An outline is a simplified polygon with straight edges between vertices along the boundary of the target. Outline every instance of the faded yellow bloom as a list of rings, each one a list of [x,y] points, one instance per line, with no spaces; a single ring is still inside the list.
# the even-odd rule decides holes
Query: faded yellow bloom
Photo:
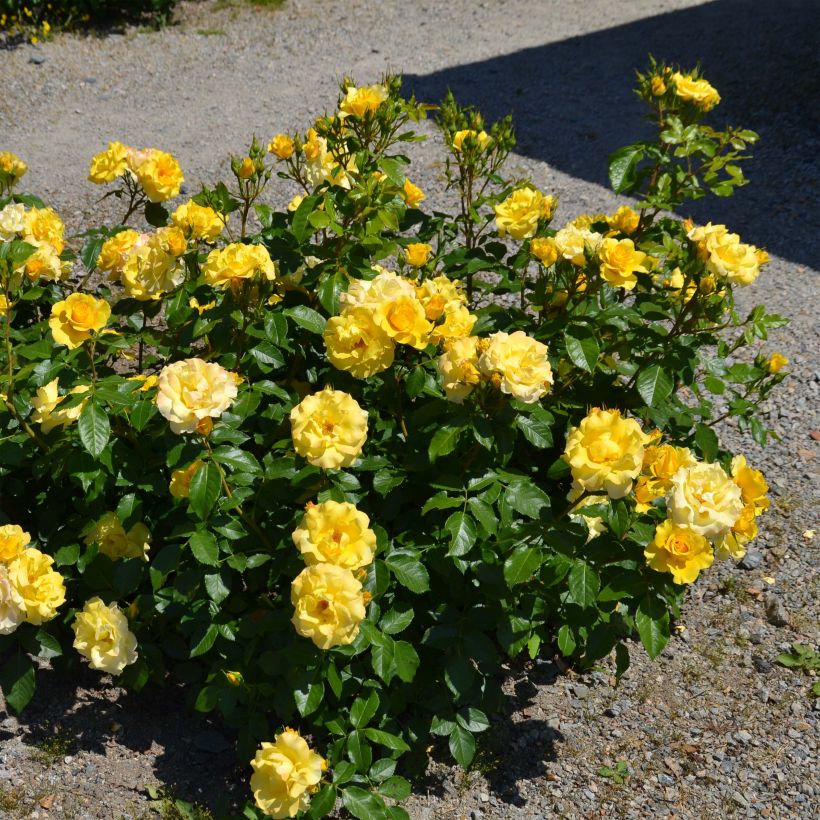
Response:
[[[746,545],[757,536],[758,532],[756,521],[756,511],[754,505],[747,505],[743,509],[734,525],[723,537],[716,542],[715,549],[716,557],[722,560],[734,559],[739,561],[746,555]]]
[[[296,452],[313,465],[326,469],[337,469],[351,466],[358,457],[367,438],[367,412],[363,410],[353,397],[342,391],[326,388],[319,392],[306,396],[290,413],[292,438]]]
[[[25,274],[31,282],[43,279],[56,282],[64,280],[71,274],[71,261],[62,261],[50,243],[32,239],[28,242],[37,248],[15,272]]]
[[[376,546],[376,534],[369,528],[370,521],[367,515],[350,503],[329,500],[318,504],[309,504],[299,526],[292,534],[292,539],[307,564],[330,563],[353,571],[373,562]]]
[[[403,186],[403,197],[408,207],[413,208],[418,208],[419,204],[427,198],[420,188],[411,182],[409,178],[406,178]]]
[[[167,292],[175,290],[184,280],[185,274],[184,265],[164,247],[160,236],[153,234],[136,244],[127,255],[121,270],[121,280],[127,295],[140,301],[160,300]]]
[[[66,300],[55,303],[52,307],[49,325],[56,343],[74,349],[80,346],[103,328],[110,317],[111,311],[110,305],[104,300],[96,298],[87,294],[75,293],[68,296]]]
[[[0,563],[0,635],[12,634],[25,620],[25,612],[23,602],[9,576],[8,569],[4,564]]]
[[[478,339],[475,337],[456,338],[445,342],[444,352],[439,358],[437,363],[442,379],[442,384],[447,400],[461,404],[464,400],[480,382],[481,378],[478,361]]]
[[[65,248],[64,236],[65,226],[63,221],[51,207],[42,208],[34,207],[26,212],[23,232],[25,241],[45,242],[49,244],[57,255],[61,254]]]
[[[141,522],[136,523],[126,532],[116,512],[107,512],[98,520],[85,538],[86,545],[97,544],[100,553],[107,555],[112,561],[127,558],[140,558],[147,561],[151,540],[151,536],[146,526]]]
[[[711,546],[705,537],[688,528],[676,526],[672,521],[668,519],[657,526],[654,538],[646,547],[644,553],[650,567],[660,572],[668,572],[672,574],[674,583],[687,584],[694,582],[701,570],[708,568],[713,562],[714,558]]]
[[[492,380],[501,391],[525,403],[533,403],[539,400],[550,391],[553,383],[553,376],[548,357],[548,347],[519,330],[512,333],[498,332],[489,337],[489,342],[479,359],[479,370],[487,378]]]
[[[438,344],[446,340],[466,337],[470,335],[478,317],[470,312],[465,305],[458,301],[454,300],[447,303],[444,313],[444,321],[433,328],[430,334],[430,342]]]
[[[127,618],[115,603],[107,605],[97,596],[86,602],[82,610],[76,614],[72,627],[75,634],[74,647],[81,655],[89,660],[91,668],[115,675],[120,674],[124,668],[137,660],[137,641],[135,635],[130,631]]]
[[[26,548],[7,565],[8,578],[10,583],[19,597],[21,609],[27,622],[37,625],[56,617],[57,609],[65,603],[65,591],[64,579],[60,573],[52,569],[54,562],[53,558],[34,548]]]
[[[667,508],[670,519],[678,526],[688,528],[709,539],[718,539],[728,532],[736,522],[744,506],[740,487],[728,476],[720,465],[711,463],[699,463],[689,467],[683,467],[673,476],[667,502]]]
[[[177,160],[169,153],[156,149],[147,149],[143,152],[136,152],[129,157],[129,164],[143,190],[150,201],[156,203],[164,202],[177,196],[184,180],[184,176]]]
[[[295,148],[294,140],[289,136],[283,133],[278,133],[268,145],[268,152],[275,155],[278,159],[285,160],[293,155]]]
[[[16,238],[18,234],[22,234],[25,229],[26,209],[22,203],[10,203],[0,209],[0,241],[10,241]]]
[[[43,433],[47,433],[58,426],[67,426],[78,419],[85,405],[85,400],[69,409],[57,411],[55,408],[67,398],[59,395],[58,378],[55,378],[45,386],[38,389],[36,394],[31,401],[31,406],[34,411],[31,417],[32,423],[39,423]],[[90,389],[88,385],[79,385],[71,389],[70,394],[81,394],[86,392]]]
[[[92,183],[99,184],[108,183],[123,175],[128,168],[127,155],[129,149],[119,141],[109,142],[107,149],[94,156],[91,161],[88,178]]]
[[[443,316],[446,308],[451,302],[460,305],[466,305],[466,296],[461,288],[458,280],[451,280],[444,274],[425,280],[415,288],[415,295],[424,308],[426,318],[431,321],[436,321]]]
[[[109,281],[118,281],[127,257],[130,252],[141,239],[142,235],[138,231],[131,229],[125,229],[106,239],[101,248],[97,261],[97,268],[102,272],[109,273]]]
[[[336,646],[347,645],[353,642],[358,634],[360,625],[366,614],[362,585],[351,570],[327,563],[318,563],[307,567],[293,580],[291,588],[291,600],[294,610],[292,622],[298,634],[311,639],[318,648],[326,650]]]
[[[329,360],[334,367],[349,372],[357,378],[367,378],[390,367],[394,358],[395,344],[389,335],[374,322],[373,315],[369,309],[361,307],[354,307],[344,311],[341,315],[329,319],[324,332],[324,340]]]
[[[603,238],[599,233],[592,231],[587,228],[580,228],[572,223],[568,223],[556,233],[553,239],[561,257],[578,266],[586,265],[585,251],[596,253]]]
[[[0,563],[7,563],[14,559],[24,550],[31,540],[30,534],[22,529],[19,525],[8,524],[0,526]]]

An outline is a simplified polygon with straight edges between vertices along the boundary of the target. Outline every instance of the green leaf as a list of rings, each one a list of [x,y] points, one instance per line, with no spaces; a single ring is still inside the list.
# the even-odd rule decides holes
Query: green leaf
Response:
[[[383,559],[387,565],[400,583],[412,592],[419,594],[429,591],[429,574],[415,553],[395,551]]]
[[[404,752],[411,750],[408,744],[400,737],[382,730],[371,728],[364,729],[365,736],[370,740],[392,750]]]
[[[362,731],[353,731],[348,737],[346,745],[348,757],[354,764],[359,772],[366,773],[369,769],[372,762],[372,748],[366,740]]]
[[[318,312],[304,305],[298,305],[283,312],[296,323],[296,324],[312,333],[320,335],[324,332],[326,321]]]
[[[228,445],[224,445],[215,449],[213,453],[214,460],[220,463],[228,466],[235,471],[256,474],[261,473],[262,469],[258,461],[254,455],[239,448]]]
[[[411,785],[408,780],[400,776],[392,776],[379,785],[379,792],[384,796],[393,800],[402,801],[409,797],[411,790]]]
[[[218,604],[225,600],[230,595],[230,585],[229,580],[230,576],[224,569],[223,572],[211,573],[204,576],[204,584],[209,596],[214,602]]]
[[[17,714],[21,713],[33,696],[35,689],[35,673],[33,665],[28,655],[19,652],[9,660],[4,662],[0,668],[0,687],[6,702]]]
[[[459,437],[463,430],[463,426],[445,425],[436,430],[431,440],[428,450],[428,454],[431,461],[435,461],[440,456],[446,455],[452,452],[455,448]]]
[[[513,509],[521,514],[531,518],[539,518],[541,509],[550,507],[549,497],[529,479],[522,479],[510,483],[505,495],[506,501]]]
[[[308,683],[305,687],[294,689],[293,693],[296,706],[301,716],[304,717],[316,711],[319,707],[324,699],[325,687],[322,681]]]
[[[313,232],[309,219],[311,213],[313,212],[320,197],[315,196],[306,196],[300,203],[293,215],[291,228],[292,232],[298,243],[303,243]]]
[[[318,793],[312,796],[310,800],[310,807],[307,816],[312,820],[320,820],[331,812],[335,805],[337,795],[336,788],[333,784],[325,784]]]
[[[409,683],[413,680],[420,664],[420,659],[414,647],[406,641],[396,641],[393,648],[393,660],[397,674],[402,681]]]
[[[208,624],[203,626],[194,636],[193,644],[190,653],[190,658],[198,657],[208,652],[212,647],[219,633],[217,625],[213,624]]]
[[[206,463],[196,471],[190,483],[189,492],[189,502],[192,509],[201,519],[205,520],[219,497],[221,489],[221,479],[219,470],[215,464]]]
[[[219,552],[219,548],[215,538],[208,530],[200,530],[193,535],[189,540],[189,545],[194,556],[198,562],[210,566],[218,566],[219,562],[218,558]]]
[[[342,798],[344,806],[351,815],[359,820],[378,820],[385,815],[386,807],[381,797],[360,787],[354,786],[348,786],[342,792]]]
[[[457,557],[461,557],[468,553],[475,542],[477,537],[476,525],[471,517],[464,512],[454,512],[445,523],[445,528],[451,537],[448,555]]]
[[[456,716],[457,722],[464,728],[474,733],[479,733],[485,731],[489,728],[490,724],[486,714],[481,710],[473,707],[469,707],[460,711]]]
[[[569,600],[585,608],[593,606],[596,600],[600,587],[600,579],[598,574],[592,566],[583,561],[578,561],[571,570],[568,578]]]
[[[642,643],[650,657],[654,659],[662,652],[670,637],[669,618],[668,610],[662,601],[656,598],[648,596],[642,599],[635,614],[635,624]]]
[[[644,146],[640,144],[633,144],[621,148],[610,155],[608,171],[610,184],[615,193],[628,193],[636,187],[637,183],[636,167],[644,154]]]
[[[640,373],[636,382],[637,389],[641,397],[649,407],[655,408],[671,394],[674,387],[674,383],[671,377],[658,365],[652,365]]]
[[[552,446],[553,441],[551,425],[548,421],[538,418],[533,415],[527,415],[521,414],[516,419],[516,425],[528,441],[536,447],[543,449]]]
[[[383,614],[379,626],[384,633],[390,635],[398,634],[408,627],[413,620],[414,616],[414,609],[408,605],[405,609],[395,608],[389,610]]]
[[[703,456],[708,461],[714,461],[717,457],[719,449],[719,441],[717,436],[712,428],[700,422],[697,426],[695,434],[695,441]]]
[[[145,206],[145,218],[147,223],[153,227],[158,228],[165,227],[168,223],[168,218],[169,214],[168,210],[159,203],[147,202]]]
[[[465,729],[460,725],[456,725],[449,737],[449,748],[454,758],[462,767],[467,768],[470,764],[475,756],[476,746],[475,739],[472,733]]]
[[[347,282],[347,277],[344,272],[338,271],[323,277],[317,289],[317,295],[322,306],[330,316],[336,316],[339,312],[339,300]]]
[[[86,450],[97,460],[100,456],[109,440],[111,430],[107,414],[103,408],[96,400],[92,399],[83,410],[78,419],[78,429],[81,441]]]
[[[595,369],[600,353],[600,347],[594,334],[585,327],[576,326],[565,330],[565,340],[567,353],[572,362],[584,370],[591,372]]]
[[[567,624],[563,624],[558,631],[557,641],[559,649],[564,656],[568,657],[572,655],[577,647],[577,643],[572,628]]]
[[[370,722],[378,709],[380,703],[379,694],[374,690],[371,691],[367,698],[357,698],[351,707],[350,712],[350,720],[352,725],[356,728],[363,728]]]
[[[514,551],[505,561],[503,570],[505,579],[509,587],[529,581],[541,565],[541,555],[539,550],[535,548],[519,546]]]

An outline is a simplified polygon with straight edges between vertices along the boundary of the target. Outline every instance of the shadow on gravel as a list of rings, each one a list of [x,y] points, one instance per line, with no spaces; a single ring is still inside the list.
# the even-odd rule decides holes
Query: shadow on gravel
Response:
[[[405,75],[405,89],[425,101],[439,101],[450,87],[459,103],[476,105],[491,121],[512,112],[518,136],[517,151],[576,177],[607,186],[607,155],[616,149],[650,133],[641,129],[643,105],[631,91],[634,69],[645,67],[648,54],[687,66],[701,62],[706,77],[718,88],[724,100],[711,116],[711,122],[739,125],[756,130],[762,137],[746,167],[750,185],[730,199],[709,198],[706,202],[687,206],[687,214],[700,221],[723,222],[747,239],[788,260],[816,266],[820,250],[820,108],[817,103],[820,98],[820,4],[813,0],[720,0],[696,7],[663,14],[601,31],[423,75]]]
[[[88,794],[104,795],[108,784],[145,794],[147,785],[154,779],[160,782],[159,790],[178,798],[206,806],[221,815],[228,816],[236,802],[245,799],[247,774],[237,763],[230,730],[192,711],[181,688],[152,689],[137,693],[112,688],[97,675],[83,668],[69,682],[50,669],[41,669],[37,676],[37,691],[34,698],[17,722],[19,731],[0,728],[0,745],[20,734],[33,759],[45,766],[60,764],[65,756],[89,752],[109,759],[86,758],[79,773]],[[123,765],[122,757],[129,758],[129,765]]]

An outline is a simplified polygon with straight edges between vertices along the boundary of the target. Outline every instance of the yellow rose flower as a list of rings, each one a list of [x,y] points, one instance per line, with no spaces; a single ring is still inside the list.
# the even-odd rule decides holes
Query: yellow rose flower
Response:
[[[452,142],[452,147],[456,152],[460,152],[464,150],[464,141],[468,139],[468,146],[475,145],[481,151],[485,150],[490,140],[489,135],[483,130],[477,132],[471,129],[459,130],[453,135]]]
[[[622,417],[619,410],[603,410],[595,407],[577,426],[570,429],[563,458],[570,466],[573,480],[587,492],[604,490],[613,499],[623,498],[629,493],[642,468],[646,438],[638,422],[634,419]]]
[[[0,528],[0,563],[8,563],[19,555],[31,541],[31,536],[18,525],[2,525]]]
[[[329,318],[324,333],[324,340],[329,360],[334,367],[350,373],[357,378],[367,378],[390,367],[394,358],[395,344],[385,331],[375,324],[371,311],[361,307],[355,307],[344,311],[340,316]]]
[[[690,75],[685,75],[679,72],[674,72],[671,76],[676,96],[683,101],[691,103],[703,111],[709,111],[717,105],[721,100],[719,93],[706,79],[695,79]]]
[[[393,298],[385,299],[377,304],[373,313],[374,322],[395,342],[409,345],[417,349],[423,349],[429,343],[429,335],[432,328],[431,323],[427,321],[424,308],[413,293],[412,295],[400,295]]]
[[[11,181],[10,187],[26,173],[28,169],[27,164],[14,153],[7,151],[2,151],[0,154],[0,172],[7,175]]]
[[[20,203],[9,203],[0,210],[0,241],[10,241],[14,239],[25,230],[26,209],[24,205]]]
[[[227,217],[216,212],[212,207],[202,206],[191,200],[176,207],[170,218],[173,225],[182,230],[186,238],[208,242],[214,242],[227,224]]]
[[[55,378],[45,386],[38,389],[36,395],[31,401],[31,406],[34,411],[31,418],[32,422],[40,425],[43,433],[47,433],[58,426],[67,426],[78,419],[86,403],[84,401],[68,409],[59,411],[55,409],[67,396],[59,396],[58,378]],[[90,386],[80,385],[71,389],[70,394],[78,394],[88,392]]]
[[[450,280],[446,275],[440,275],[433,278],[425,279],[415,290],[415,295],[424,308],[426,318],[431,321],[436,321],[444,315],[446,307],[451,303],[466,305],[466,296],[460,288],[458,280]]]
[[[455,339],[469,336],[477,320],[477,316],[471,313],[464,305],[457,301],[451,301],[446,306],[444,314],[444,321],[433,328],[430,335],[430,341],[434,344],[438,344],[448,339]]]
[[[23,601],[11,581],[7,567],[0,563],[0,635],[12,634],[25,619],[25,613]]]
[[[251,763],[254,772],[251,777],[250,784],[256,805],[265,814],[275,820],[291,818],[308,809],[310,802],[310,794],[315,791],[327,766],[323,758],[311,750],[306,741],[293,729],[286,728],[281,734],[275,736],[275,743],[263,742]]]
[[[92,183],[103,184],[111,182],[124,174],[128,167],[127,156],[128,148],[119,141],[109,142],[107,149],[94,156],[91,161],[88,178]]]
[[[348,173],[357,173],[355,157],[351,157],[346,166],[342,167],[343,163],[338,157],[328,151],[326,139],[318,136],[314,129],[310,129],[307,135],[308,139],[303,146],[303,151],[307,161],[305,168],[306,179],[310,185],[315,187],[326,181],[350,190],[351,184]]]
[[[612,216],[607,217],[607,222],[611,228],[626,235],[630,235],[636,231],[640,222],[640,215],[628,206],[620,206]]]
[[[544,196],[540,191],[530,187],[523,187],[514,191],[505,200],[494,207],[496,215],[496,226],[499,234],[502,238],[508,234],[515,239],[520,240],[532,237],[535,233],[539,220],[546,218],[551,215],[553,198]]]
[[[340,105],[340,116],[346,116],[350,115],[361,118],[370,113],[374,113],[382,103],[388,99],[388,92],[385,86],[379,84],[359,88],[352,86],[347,88],[346,95]]]
[[[666,93],[667,87],[662,76],[652,76],[650,85],[653,96],[661,96]]]
[[[52,246],[55,254],[59,255],[65,248],[64,235],[65,225],[57,213],[50,207],[42,208],[35,207],[26,212],[23,232],[25,241],[45,242]]]
[[[535,403],[550,391],[553,383],[553,374],[548,358],[548,349],[546,345],[531,338],[522,331],[516,331],[511,334],[498,332],[489,337],[489,343],[479,359],[479,369],[485,377],[490,378],[496,373],[500,378],[499,389],[504,393],[509,394],[520,401],[527,403]]]
[[[146,526],[140,522],[133,525],[127,534],[116,512],[106,512],[96,523],[84,540],[85,545],[97,544],[100,553],[107,555],[112,560],[117,560],[125,558],[141,558],[147,562],[151,540],[151,536]]]
[[[643,461],[643,470],[653,480],[667,488],[673,477],[681,467],[688,467],[696,464],[696,459],[688,448],[678,447],[671,445],[654,445],[646,448]]]
[[[172,471],[169,487],[170,494],[175,498],[189,498],[190,484],[194,475],[204,464],[203,460],[198,459],[185,468]]]
[[[670,492],[667,498],[667,507],[670,519],[679,527],[686,527],[711,540],[719,538],[731,529],[739,517],[743,507],[742,493],[740,488],[725,472],[720,465],[711,463],[699,463],[693,466],[681,468],[672,478]]]
[[[172,432],[179,434],[196,432],[198,425],[206,419],[218,418],[232,405],[238,394],[237,385],[231,374],[217,363],[210,363],[198,358],[190,358],[167,365],[159,374],[157,405],[160,413],[169,421]]]
[[[212,286],[222,288],[237,284],[241,281],[258,275],[271,282],[277,277],[277,267],[264,246],[233,243],[224,248],[211,251],[202,269],[205,281]]]
[[[746,505],[737,520],[730,530],[720,540],[716,542],[715,549],[716,556],[721,560],[727,560],[731,558],[737,561],[741,560],[746,554],[746,545],[757,536],[758,532],[756,521],[756,511],[754,505]]]
[[[175,290],[185,279],[185,267],[175,256],[162,246],[161,236],[155,234],[141,240],[142,244],[136,244],[127,255],[121,270],[121,280],[127,295],[140,301],[160,300],[167,292]]]
[[[766,495],[769,487],[761,471],[748,467],[744,455],[736,455],[731,462],[732,477],[735,483],[740,487],[744,504],[753,507],[755,515],[760,515],[769,508],[770,501]]]
[[[409,208],[418,208],[419,204],[427,198],[421,189],[411,182],[409,178],[405,178],[403,189],[403,197],[406,203]]]
[[[632,290],[637,283],[636,272],[648,273],[646,265],[647,255],[635,249],[634,243],[629,239],[619,240],[612,238],[605,238],[599,248],[600,272],[603,279],[613,287],[621,287],[627,290]]]
[[[169,153],[156,149],[146,149],[139,152],[129,152],[128,157],[128,163],[136,178],[149,200],[154,203],[160,203],[171,199],[177,196],[184,180],[184,176],[177,160]]]
[[[539,237],[531,239],[530,248],[531,255],[538,259],[546,268],[554,264],[560,256],[556,242],[550,238]]]
[[[351,466],[358,457],[367,438],[367,414],[350,394],[328,388],[305,397],[290,413],[292,438],[296,452],[313,465],[326,469],[337,469]]]
[[[585,250],[596,253],[603,238],[600,234],[585,228],[580,228],[571,223],[569,223],[556,233],[553,239],[560,256],[578,266],[586,265],[586,259]]]
[[[414,267],[420,267],[427,263],[432,251],[432,246],[426,243],[411,243],[406,246],[405,251],[405,257],[408,264]]]
[[[278,159],[285,160],[293,155],[295,148],[294,140],[286,134],[281,133],[274,136],[268,147],[268,152],[275,155]]]
[[[125,229],[106,239],[101,248],[97,261],[97,268],[102,272],[109,274],[109,281],[118,281],[128,255],[141,238],[141,234],[137,231],[132,229]]]
[[[41,279],[57,282],[67,279],[71,272],[71,261],[62,261],[50,243],[31,239],[28,243],[34,245],[36,249],[14,273],[24,273],[31,282]]]
[[[287,206],[287,210],[292,213],[296,211],[303,200],[304,200],[305,196],[304,194],[296,194],[290,201]]]
[[[52,307],[49,325],[56,343],[72,349],[79,347],[105,326],[111,314],[111,307],[105,300],[96,298],[87,294],[75,293],[68,296],[66,300],[55,303]]]
[[[341,294],[340,303],[343,309],[361,306],[375,310],[380,304],[403,296],[416,298],[417,294],[415,283],[403,277],[399,277],[395,272],[384,269],[379,266],[373,266],[374,270],[379,267],[378,275],[373,280],[356,279],[351,281],[346,292]]]
[[[694,582],[701,570],[708,568],[713,562],[714,558],[711,546],[705,537],[685,527],[676,526],[672,521],[667,519],[657,526],[654,538],[646,547],[644,553],[650,567],[659,572],[671,572],[675,584],[688,584]]]
[[[38,625],[55,617],[60,606],[65,603],[65,588],[62,575],[52,569],[54,559],[34,548],[28,548],[23,551],[7,565],[9,580],[21,601],[20,607],[27,622]]]
[[[158,385],[158,376],[156,375],[137,374],[132,376],[127,377],[127,380],[141,382],[141,386],[139,388],[139,392],[146,392],[151,389],[152,389]]]
[[[249,179],[255,174],[255,168],[253,160],[249,157],[245,157],[239,165],[237,173],[241,179]]]
[[[366,566],[373,562],[376,546],[376,535],[369,527],[370,519],[351,503],[328,500],[319,504],[309,504],[299,526],[291,535],[294,543],[308,566],[326,562],[352,571]]]
[[[91,668],[103,671],[113,675],[119,675],[125,667],[137,661],[137,639],[130,630],[127,618],[115,603],[107,605],[97,596],[86,602],[82,611],[76,614],[72,627],[75,634],[74,647],[81,655],[89,660]]]
[[[786,357],[779,353],[773,353],[767,362],[767,368],[770,374],[776,374],[790,363]]]
[[[571,508],[569,517],[573,522],[585,525],[588,532],[586,544],[605,532],[607,528],[602,518],[597,516],[584,515],[583,509],[588,506],[603,504],[608,502],[608,496],[602,495],[581,497],[585,491],[575,482],[567,495],[567,501],[579,501]]]
[[[444,352],[439,358],[437,363],[442,379],[442,383],[446,398],[455,403],[461,404],[481,380],[478,363],[478,351],[477,346],[478,340],[475,336],[445,341]]]
[[[365,600],[361,584],[350,570],[328,563],[318,563],[307,567],[292,581],[291,600],[294,610],[292,622],[298,634],[311,639],[318,648],[326,650],[336,646],[347,645],[354,641],[359,631],[360,622],[366,617]]]

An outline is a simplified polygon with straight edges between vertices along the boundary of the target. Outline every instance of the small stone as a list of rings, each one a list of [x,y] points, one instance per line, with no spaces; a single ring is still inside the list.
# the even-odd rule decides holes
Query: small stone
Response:
[[[583,699],[589,696],[590,692],[589,687],[584,684],[578,683],[573,685],[573,691],[576,697]]]
[[[735,733],[735,738],[742,743],[747,744],[752,741],[752,735],[748,731],[742,730]]]
[[[773,595],[766,596],[766,615],[769,622],[774,626],[783,627],[789,625],[788,613],[781,599]]]
[[[805,706],[800,700],[796,700],[791,704],[790,709],[794,716],[799,718],[805,716]]]
[[[560,718],[556,717],[550,717],[547,721],[547,728],[557,731],[560,727]]]
[[[666,786],[670,786],[674,785],[674,779],[670,776],[666,774],[662,773],[657,775],[658,782],[662,785]]]
[[[739,791],[735,791],[732,795],[732,800],[742,806],[748,805],[748,802],[744,796]]]
[[[769,661],[755,654],[752,658],[752,662],[754,667],[758,672],[763,673],[767,673],[771,671],[772,667],[772,663]]]
[[[37,65],[45,63],[47,58],[44,55],[37,53],[30,55],[29,62]]]
[[[479,798],[482,803],[486,803],[489,802],[489,794],[485,792],[481,792],[479,796]]]
[[[749,550],[744,557],[739,563],[739,565],[742,569],[749,570],[756,570],[763,564],[763,557],[762,553],[756,550]]]

